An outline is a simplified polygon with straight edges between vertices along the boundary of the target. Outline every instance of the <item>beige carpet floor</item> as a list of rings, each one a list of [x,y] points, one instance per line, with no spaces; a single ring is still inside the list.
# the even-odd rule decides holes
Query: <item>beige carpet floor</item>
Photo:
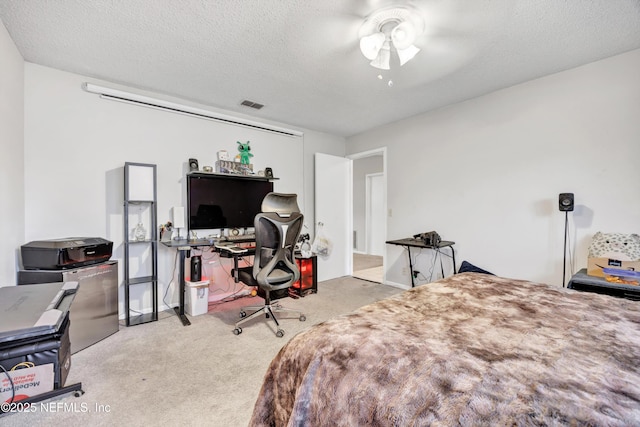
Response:
[[[282,339],[275,336],[273,324],[260,319],[243,325],[243,333],[236,337],[232,332],[240,307],[263,302],[259,297],[248,297],[214,306],[206,315],[191,317],[192,325],[186,327],[171,313],[162,313],[158,322],[126,328],[122,326],[117,333],[72,356],[72,365],[66,385],[81,382],[85,394],[79,397],[67,396],[41,404],[35,404],[32,412],[0,415],[0,426],[109,426],[120,425],[143,426],[247,426],[265,373],[271,360],[285,343],[297,333],[315,324],[402,291],[396,288],[348,277],[318,283],[318,292],[298,299],[285,298],[280,301],[284,307],[302,309],[308,320],[301,323],[297,318],[283,320],[281,324],[286,333]]]
[[[353,253],[353,276],[362,279],[378,283],[383,283],[383,257],[381,256]]]
[[[381,283],[383,282],[383,267],[382,266],[356,271],[354,271],[353,276],[360,279],[367,280],[372,282]]]

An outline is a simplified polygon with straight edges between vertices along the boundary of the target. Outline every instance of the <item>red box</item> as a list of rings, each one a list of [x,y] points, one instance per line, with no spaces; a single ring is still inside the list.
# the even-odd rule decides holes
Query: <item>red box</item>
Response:
[[[303,258],[296,254],[296,262],[300,271],[300,279],[293,284],[289,289],[290,296],[297,297],[303,297],[311,293],[317,293],[317,255],[314,255],[309,258]]]

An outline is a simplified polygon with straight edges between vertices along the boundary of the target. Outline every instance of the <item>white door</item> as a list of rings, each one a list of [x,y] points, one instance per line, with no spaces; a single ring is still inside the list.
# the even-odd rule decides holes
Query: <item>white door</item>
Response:
[[[366,219],[367,241],[367,253],[371,255],[383,256],[385,241],[385,233],[384,190],[384,174],[367,174],[366,203]]]
[[[351,212],[352,194],[352,160],[345,158],[319,153],[315,153],[315,205],[316,237],[318,233],[318,224],[322,223],[322,234],[331,242],[331,252],[326,256],[318,255],[318,282],[352,274],[353,265],[352,258],[352,216]]]

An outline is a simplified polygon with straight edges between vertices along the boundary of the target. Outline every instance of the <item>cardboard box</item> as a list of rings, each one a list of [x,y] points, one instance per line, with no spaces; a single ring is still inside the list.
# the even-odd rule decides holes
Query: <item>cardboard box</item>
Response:
[[[205,278],[205,280],[194,282],[186,281],[186,291],[187,295],[185,305],[186,312],[192,316],[202,315],[208,313],[208,294],[209,280]]]
[[[632,261],[623,261],[601,257],[588,257],[587,274],[591,276],[601,277],[605,277],[603,270],[605,268],[636,271],[640,271],[640,260]]]
[[[11,379],[11,382],[3,372],[0,378],[0,402],[7,402],[11,401],[12,397],[14,402],[30,398],[54,389],[54,364],[37,365],[32,367],[7,371],[7,373]]]

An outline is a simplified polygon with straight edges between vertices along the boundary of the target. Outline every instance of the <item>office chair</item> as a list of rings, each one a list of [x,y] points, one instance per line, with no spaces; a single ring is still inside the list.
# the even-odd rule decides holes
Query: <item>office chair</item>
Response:
[[[296,313],[300,321],[305,321],[307,317],[299,311],[287,309],[276,303],[271,303],[271,292],[288,288],[300,278],[300,272],[294,258],[294,251],[303,223],[303,216],[299,211],[296,194],[269,193],[264,199],[261,207],[262,213],[256,215],[254,221],[256,244],[253,266],[238,269],[238,279],[249,286],[257,286],[264,292],[265,304],[261,306],[243,307],[240,312],[241,320],[236,323],[234,331],[235,336],[243,332],[240,325],[263,314],[274,321],[276,325],[276,336],[281,338],[284,334],[274,312],[287,312]],[[247,316],[249,310],[255,311]]]

